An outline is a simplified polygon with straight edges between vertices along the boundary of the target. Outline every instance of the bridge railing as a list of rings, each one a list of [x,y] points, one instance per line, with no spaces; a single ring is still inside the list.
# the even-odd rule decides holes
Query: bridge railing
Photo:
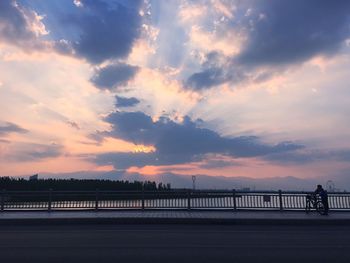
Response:
[[[258,191],[250,192],[231,190],[194,190],[142,191],[54,191],[50,190],[46,191],[8,191],[4,190],[1,192],[0,207],[0,211],[23,210],[81,210],[85,209],[89,210],[130,209],[138,210],[151,209],[205,209],[212,210],[219,209],[242,210],[304,210],[306,205],[306,195],[311,193],[306,192],[284,191]],[[328,193],[329,205],[332,210],[350,210],[350,193],[341,193]]]

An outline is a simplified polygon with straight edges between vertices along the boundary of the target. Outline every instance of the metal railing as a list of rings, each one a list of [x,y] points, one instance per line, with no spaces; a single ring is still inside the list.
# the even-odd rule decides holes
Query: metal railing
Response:
[[[206,209],[213,210],[218,209],[245,210],[249,209],[256,210],[304,210],[306,205],[306,196],[309,192],[275,191],[263,192],[259,191],[253,192],[247,192],[232,190],[213,191],[191,190],[146,191],[54,191],[50,190],[46,191],[9,191],[1,190],[0,207],[0,211],[25,210],[45,210],[49,211],[58,210],[79,210],[88,209],[92,210],[125,209],[143,210],[148,209]],[[346,210],[350,211],[350,193],[328,193],[329,205],[331,210]]]

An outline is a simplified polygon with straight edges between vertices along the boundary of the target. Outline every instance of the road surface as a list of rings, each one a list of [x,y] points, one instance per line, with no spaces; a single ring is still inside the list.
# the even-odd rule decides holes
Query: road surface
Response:
[[[263,225],[259,226],[235,225],[57,225],[45,226],[0,226],[0,262],[8,263],[15,262],[33,262],[37,263],[42,262],[48,263],[55,262],[65,263],[72,262],[115,262],[179,262],[211,262],[215,263],[228,262],[276,262],[280,263],[289,262],[350,262],[350,226],[275,226]]]

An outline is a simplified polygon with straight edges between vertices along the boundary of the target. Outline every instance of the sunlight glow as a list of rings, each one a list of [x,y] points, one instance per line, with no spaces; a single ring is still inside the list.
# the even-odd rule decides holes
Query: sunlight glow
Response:
[[[157,149],[153,146],[139,145],[135,145],[134,150],[133,148],[133,153],[149,153],[157,151],[155,150]]]

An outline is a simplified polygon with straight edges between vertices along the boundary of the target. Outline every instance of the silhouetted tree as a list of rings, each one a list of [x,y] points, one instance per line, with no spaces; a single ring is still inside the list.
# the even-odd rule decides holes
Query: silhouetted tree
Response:
[[[164,184],[160,183],[158,185],[154,182],[150,181],[135,181],[131,182],[127,180],[125,181],[122,180],[118,181],[107,180],[91,179],[48,179],[28,180],[21,178],[0,177],[0,189],[13,190],[30,190],[28,191],[46,190],[50,189],[60,191],[70,190],[71,191],[85,190],[86,191],[98,189],[101,190],[122,190],[126,191],[133,190],[142,190],[142,186],[146,190],[170,190],[170,183],[165,188]]]

